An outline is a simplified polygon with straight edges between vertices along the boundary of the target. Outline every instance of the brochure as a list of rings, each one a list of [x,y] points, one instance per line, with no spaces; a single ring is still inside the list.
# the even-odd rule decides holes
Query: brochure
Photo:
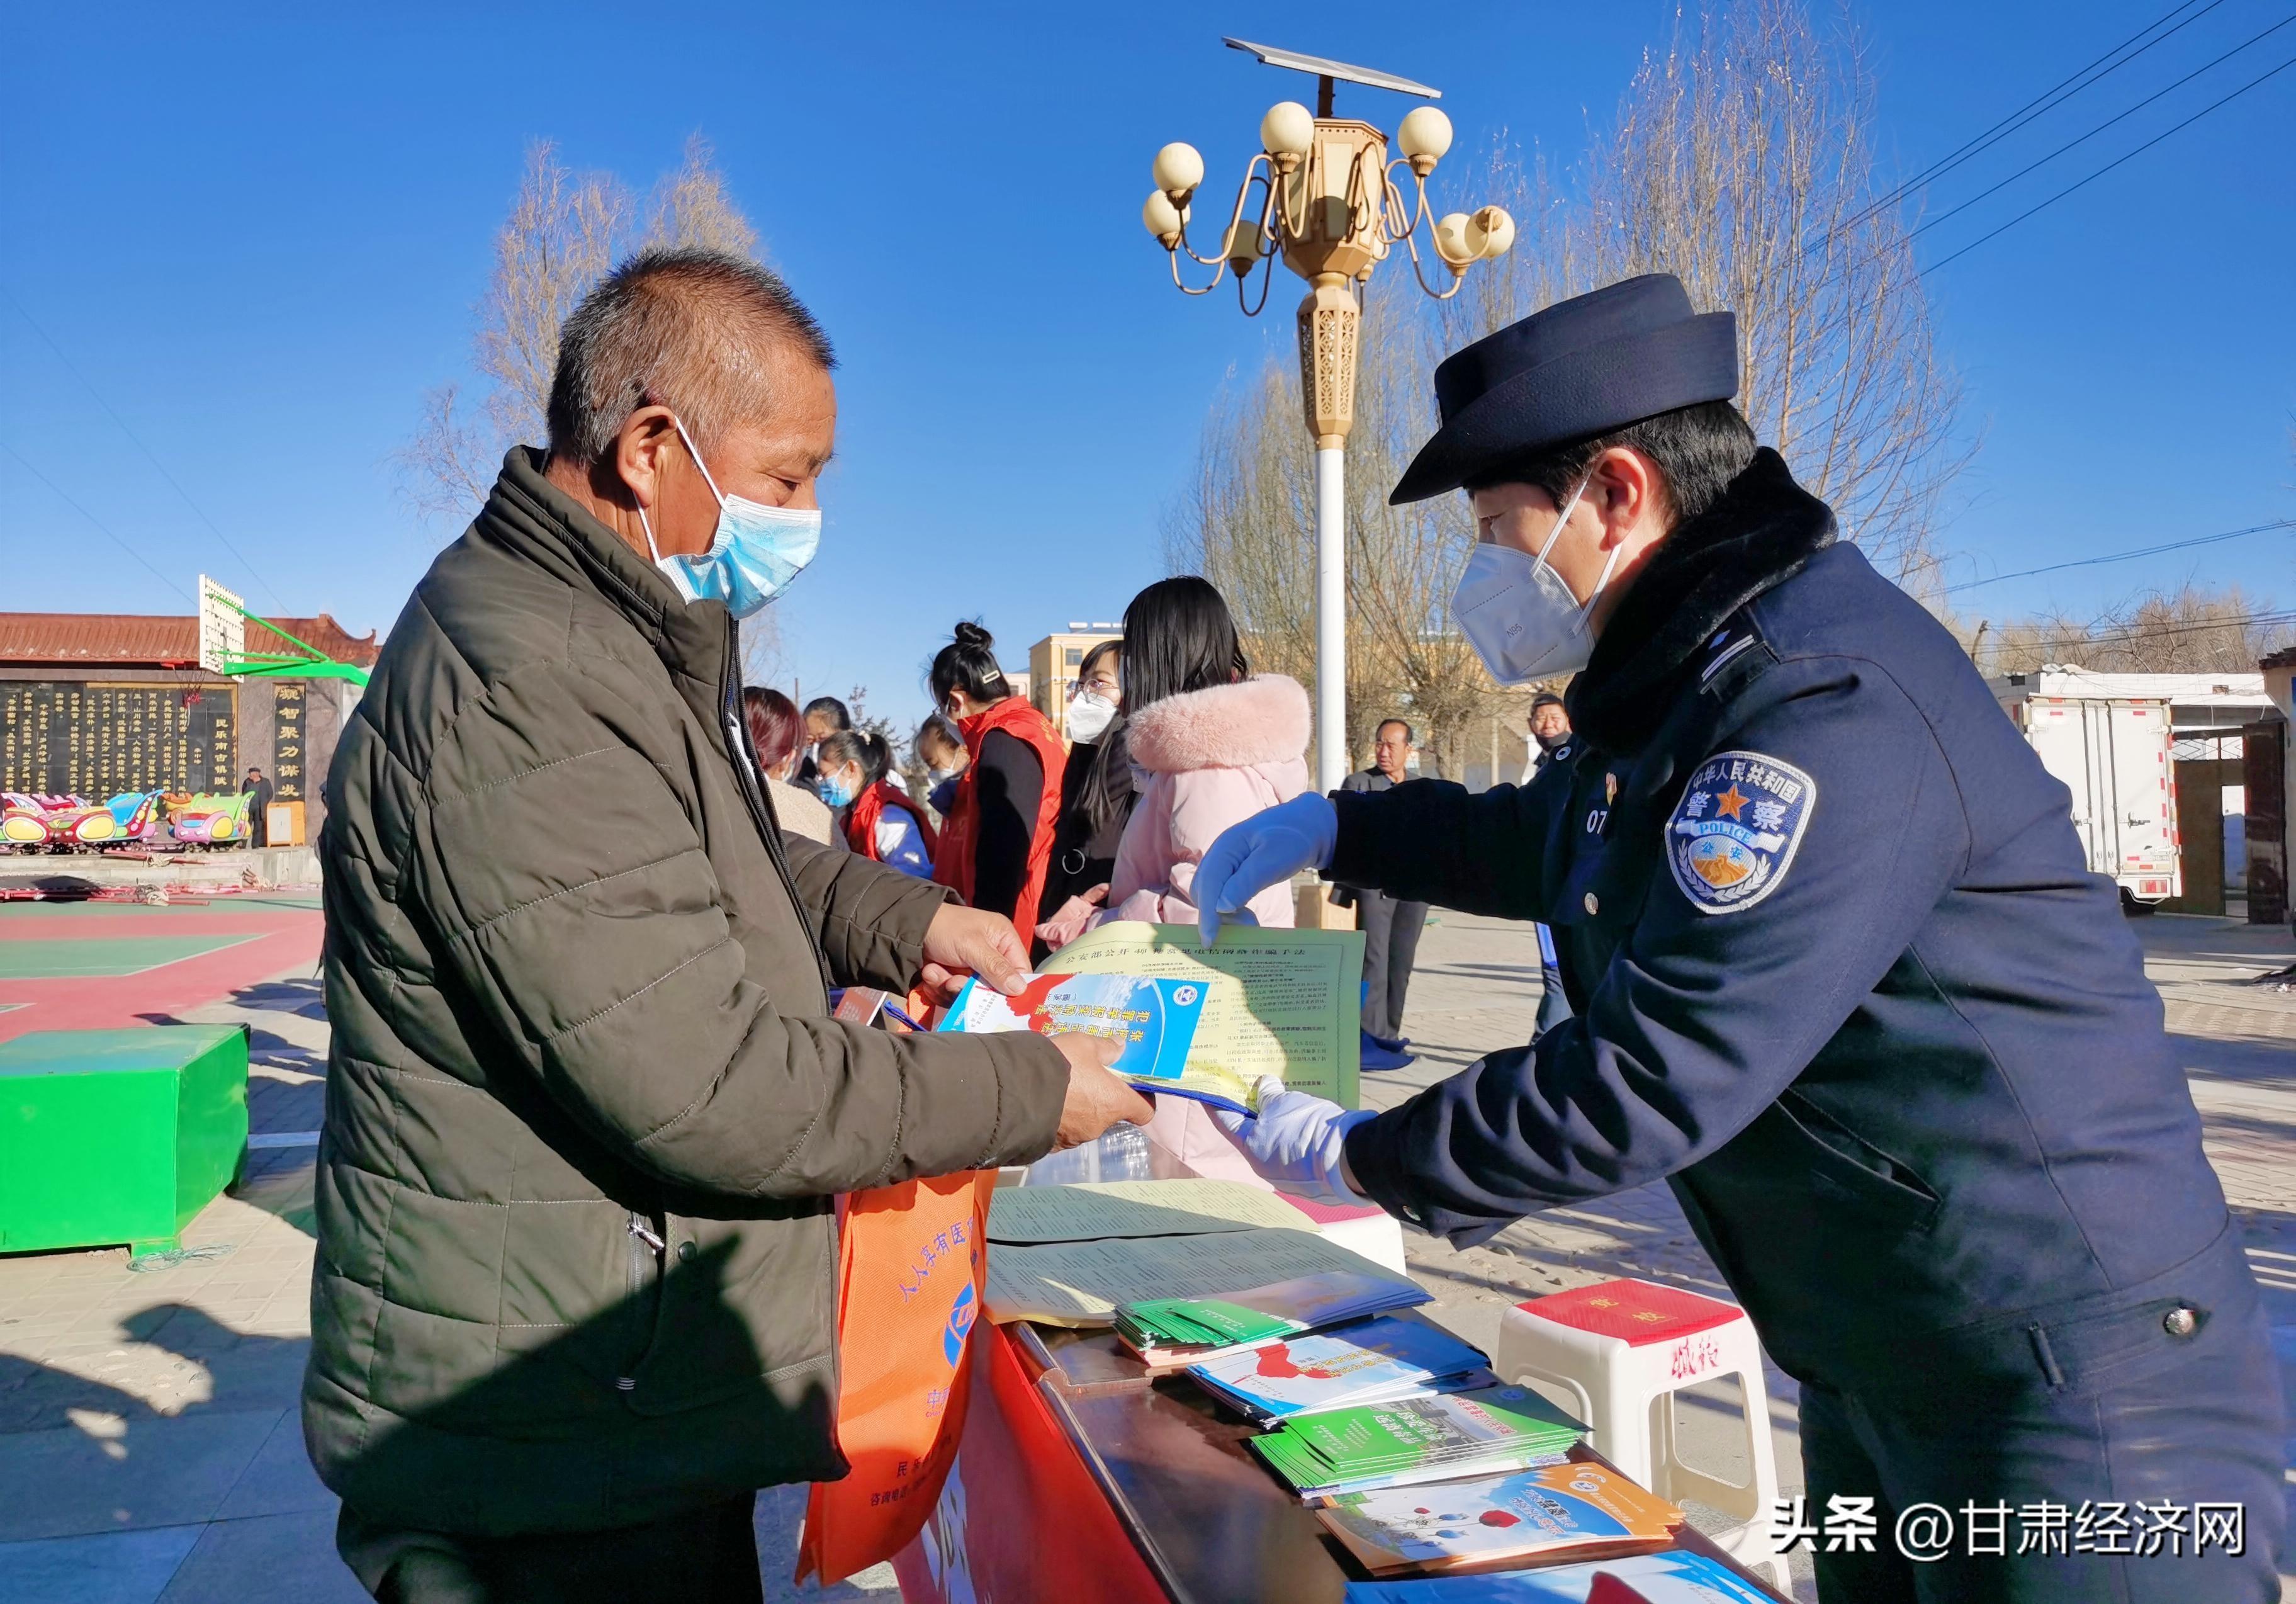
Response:
[[[1394,1285],[1402,1290],[1398,1306],[1427,1301],[1429,1296],[1406,1277],[1324,1238],[1311,1229],[1257,1228],[1220,1233],[1021,1245],[997,1244],[989,1258],[984,1309],[993,1322],[1028,1320],[1057,1326],[1108,1326],[1122,1303],[1141,1299],[1224,1297],[1269,1280],[1343,1271]],[[1192,1353],[1187,1363],[1205,1356]]]
[[[1232,1349],[1254,1347],[1278,1338],[1431,1301],[1431,1296],[1414,1283],[1383,1271],[1372,1274],[1332,1270],[1210,1297],[1169,1297],[1133,1301],[1118,1306],[1115,1321],[1118,1336],[1152,1361],[1174,1350],[1194,1350],[1186,1356],[1196,1362]]]
[[[1536,1463],[1553,1463],[1583,1439],[1587,1428],[1525,1386],[1499,1385],[1292,1417],[1250,1445],[1305,1498],[1516,1469]]]
[[[1031,976],[1021,992],[1009,996],[975,979],[968,980],[937,1029],[943,1032],[998,1032],[1029,1030],[1046,1035],[1072,1032],[1110,1038],[1123,1045],[1111,1067],[1116,1074],[1148,1090],[1178,1090],[1204,1004],[1206,987],[1201,982],[1131,975],[1045,973]]]
[[[1414,1320],[1382,1317],[1343,1328],[1285,1337],[1250,1351],[1194,1364],[1188,1373],[1216,1397],[1262,1424],[1304,1413],[1394,1401],[1436,1391],[1439,1383],[1485,1374],[1486,1355],[1437,1327]]]
[[[1588,1604],[1597,1575],[1606,1575],[1624,1583],[1649,1604],[1771,1604],[1765,1593],[1715,1559],[1684,1550],[1491,1575],[1438,1576],[1405,1580],[1349,1583],[1345,1604]]]
[[[1252,1108],[1259,1080],[1268,1075],[1352,1109],[1358,1105],[1359,1007],[1364,935],[1356,931],[1284,930],[1226,924],[1211,949],[1203,948],[1195,927],[1118,921],[1092,929],[1047,958],[1046,968],[1081,975],[1103,973],[1195,980],[1207,985],[1202,1016],[1180,1082],[1149,1089],[1193,1096],[1222,1106]]]
[[[1603,1547],[1620,1551],[1669,1542],[1682,1512],[1614,1472],[1588,1462],[1568,1462],[1499,1476],[1338,1495],[1315,1513],[1361,1563],[1377,1576],[1408,1569],[1439,1571],[1567,1553],[1573,1549]]]
[[[1128,1237],[1186,1236],[1260,1228],[1302,1229],[1309,1222],[1285,1197],[1241,1181],[1200,1178],[1001,1187],[994,1195],[988,1220],[988,1238],[996,1243],[1081,1242]]]

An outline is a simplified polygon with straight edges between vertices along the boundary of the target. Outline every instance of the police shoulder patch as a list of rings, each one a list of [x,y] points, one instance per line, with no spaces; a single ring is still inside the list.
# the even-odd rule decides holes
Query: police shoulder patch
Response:
[[[1751,907],[1774,892],[1788,874],[1815,804],[1815,784],[1804,770],[1761,753],[1741,750],[1715,753],[1697,768],[1669,820],[1665,848],[1672,876],[1687,899],[1704,914],[1726,914]]]

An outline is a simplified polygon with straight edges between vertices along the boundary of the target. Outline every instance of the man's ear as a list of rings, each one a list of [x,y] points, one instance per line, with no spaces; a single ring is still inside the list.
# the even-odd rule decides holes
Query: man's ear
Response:
[[[666,407],[650,404],[633,412],[619,432],[611,458],[616,484],[598,487],[602,494],[650,511],[659,506],[668,457],[679,447],[673,413]]]
[[[1653,466],[1637,452],[1620,446],[1603,451],[1593,466],[1586,498],[1593,502],[1604,527],[1601,545],[1606,551],[1623,543],[1644,516],[1656,513],[1659,506],[1659,482]]]

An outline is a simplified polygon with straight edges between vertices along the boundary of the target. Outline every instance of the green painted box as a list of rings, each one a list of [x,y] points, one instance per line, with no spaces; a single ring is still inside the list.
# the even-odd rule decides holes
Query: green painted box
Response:
[[[0,1044],[0,1253],[127,1243],[135,1256],[175,1248],[182,1228],[238,1175],[247,1145],[248,1032],[245,1026],[171,1025],[127,1029],[31,1032]]]

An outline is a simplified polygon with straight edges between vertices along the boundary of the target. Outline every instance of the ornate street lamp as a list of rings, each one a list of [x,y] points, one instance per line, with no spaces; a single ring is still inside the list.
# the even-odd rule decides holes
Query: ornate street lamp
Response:
[[[1450,120],[1432,105],[1413,109],[1395,129],[1396,159],[1389,160],[1389,137],[1373,124],[1332,116],[1334,82],[1342,80],[1435,100],[1440,91],[1391,75],[1228,38],[1223,42],[1273,66],[1312,73],[1318,78],[1317,111],[1289,100],[1271,107],[1260,124],[1262,152],[1248,163],[1215,256],[1201,255],[1187,240],[1192,202],[1205,173],[1201,155],[1188,144],[1168,144],[1157,154],[1142,222],[1167,250],[1175,284],[1188,295],[1207,294],[1231,275],[1247,317],[1264,308],[1276,257],[1309,284],[1297,313],[1304,410],[1316,450],[1318,784],[1334,789],[1348,772],[1345,699],[1343,451],[1353,420],[1363,287],[1398,241],[1406,247],[1421,289],[1435,299],[1449,299],[1473,262],[1502,256],[1513,243],[1514,223],[1499,206],[1433,217],[1425,182],[1453,142]],[[1431,284],[1417,241],[1423,224],[1447,278]],[[1178,263],[1182,253],[1213,273],[1203,284],[1190,287]],[[1406,168],[1414,191],[1407,202],[1396,175]],[[1255,268],[1261,274],[1257,301],[1247,288]]]

